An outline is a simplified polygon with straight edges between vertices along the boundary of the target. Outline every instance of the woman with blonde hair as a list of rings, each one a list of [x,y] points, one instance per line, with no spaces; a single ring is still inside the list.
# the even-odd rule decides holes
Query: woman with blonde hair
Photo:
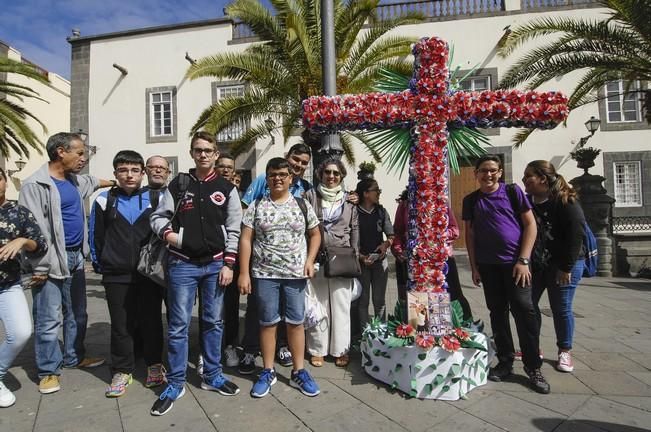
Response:
[[[543,160],[534,160],[527,165],[522,179],[532,204],[540,232],[537,242],[544,242],[535,246],[532,258],[533,273],[532,282],[532,296],[540,325],[541,317],[538,304],[543,292],[547,289],[557,339],[558,353],[557,370],[570,373],[574,369],[571,354],[574,325],[574,319],[572,307],[575,291],[583,273],[584,264],[583,239],[585,218],[576,193],[550,162]]]

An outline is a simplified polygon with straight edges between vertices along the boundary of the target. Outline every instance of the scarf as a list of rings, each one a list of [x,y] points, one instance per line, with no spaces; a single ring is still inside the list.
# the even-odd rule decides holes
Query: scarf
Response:
[[[325,209],[329,209],[337,204],[342,201],[344,196],[344,192],[341,184],[333,188],[326,188],[321,182],[317,187],[318,191],[322,198],[322,207]]]

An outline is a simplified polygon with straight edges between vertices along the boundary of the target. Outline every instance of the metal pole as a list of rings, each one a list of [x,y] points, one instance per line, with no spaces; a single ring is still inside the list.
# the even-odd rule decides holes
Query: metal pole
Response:
[[[333,96],[337,94],[336,81],[336,56],[334,30],[334,9],[333,0],[321,0],[322,51],[322,70],[324,91],[326,96]],[[344,152],[337,134],[322,135],[321,148],[320,152],[324,155],[340,157]]]

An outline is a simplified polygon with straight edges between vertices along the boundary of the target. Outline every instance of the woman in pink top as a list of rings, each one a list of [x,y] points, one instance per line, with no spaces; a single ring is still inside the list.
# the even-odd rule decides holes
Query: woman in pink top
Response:
[[[408,233],[408,206],[407,192],[405,189],[399,199],[399,204],[396,212],[394,226],[394,236],[391,248],[392,252],[396,259],[396,274],[399,297],[401,300],[406,301],[407,284],[408,276],[406,249]],[[464,321],[472,318],[472,312],[468,301],[463,294],[459,278],[456,261],[453,255],[453,248],[452,243],[459,237],[460,233],[458,224],[454,214],[448,203],[447,207],[448,217],[448,251],[449,255],[447,263],[448,265],[448,271],[446,278],[451,301],[458,300],[462,307]]]

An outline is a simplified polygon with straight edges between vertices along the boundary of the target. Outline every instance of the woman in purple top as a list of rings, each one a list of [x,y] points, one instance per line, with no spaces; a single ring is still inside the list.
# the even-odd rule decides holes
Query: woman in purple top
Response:
[[[539,393],[549,393],[550,387],[540,371],[542,361],[539,357],[539,328],[536,311],[532,301],[531,278],[529,259],[536,236],[536,224],[530,205],[523,192],[517,185],[506,185],[500,181],[503,174],[501,158],[494,155],[484,155],[476,161],[475,176],[481,188],[463,198],[462,216],[465,226],[467,248],[472,271],[472,278],[475,285],[482,284],[490,316],[492,330],[497,349],[498,365],[489,371],[489,380],[502,381],[513,373],[514,348],[509,319],[509,309],[513,315],[523,355],[523,362],[532,388]]]

